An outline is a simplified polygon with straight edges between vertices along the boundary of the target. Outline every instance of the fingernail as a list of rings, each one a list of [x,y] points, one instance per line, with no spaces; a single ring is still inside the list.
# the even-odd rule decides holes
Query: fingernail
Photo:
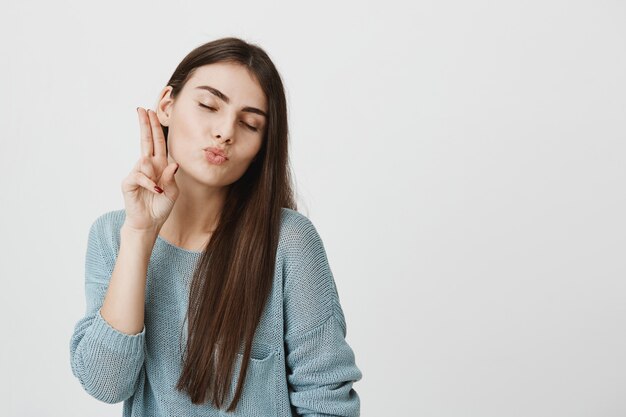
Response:
[[[155,186],[154,188],[156,192],[157,191],[159,193],[163,193],[163,191],[159,186]]]

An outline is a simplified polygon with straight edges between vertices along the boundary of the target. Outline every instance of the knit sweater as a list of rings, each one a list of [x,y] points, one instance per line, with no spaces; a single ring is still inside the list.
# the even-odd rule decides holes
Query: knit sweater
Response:
[[[187,394],[175,389],[182,367],[181,351],[186,335],[188,293],[194,267],[202,252],[179,248],[158,235],[149,260],[146,281],[144,327],[139,334],[126,334],[112,327],[102,316],[100,311],[116,261],[120,242],[120,230],[125,218],[125,210],[109,211],[99,216],[90,226],[85,263],[86,312],[76,323],[69,345],[72,372],[89,395],[106,403],[123,403],[123,417],[181,417],[204,416],[289,417],[295,416],[360,416],[360,399],[352,385],[363,376],[356,364],[353,351],[346,340],[346,324],[335,283],[321,238],[312,222],[304,214],[282,207],[280,233],[272,287],[253,341],[253,347],[240,401],[232,414],[214,407],[209,400],[201,405],[193,404]],[[243,346],[236,358],[231,387],[226,406],[233,397],[243,356]]]

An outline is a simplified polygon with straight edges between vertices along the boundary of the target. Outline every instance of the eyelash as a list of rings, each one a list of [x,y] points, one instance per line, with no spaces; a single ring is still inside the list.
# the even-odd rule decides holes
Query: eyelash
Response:
[[[246,123],[243,124],[252,131],[255,132],[257,132],[259,129],[249,125]],[[199,102],[199,106],[213,111],[217,110],[215,108],[204,105],[200,103]]]

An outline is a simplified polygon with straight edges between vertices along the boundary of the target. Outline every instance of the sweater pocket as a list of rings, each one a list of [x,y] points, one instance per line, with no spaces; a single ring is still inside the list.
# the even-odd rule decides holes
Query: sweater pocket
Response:
[[[237,353],[229,395],[227,395],[224,407],[220,414],[222,416],[250,416],[254,415],[267,416],[273,416],[277,415],[276,395],[277,369],[277,354],[270,345],[258,343],[253,343],[246,375],[241,396],[234,412],[227,414],[225,410],[229,405],[234,396],[239,379],[239,374],[243,361],[244,356],[243,353]]]

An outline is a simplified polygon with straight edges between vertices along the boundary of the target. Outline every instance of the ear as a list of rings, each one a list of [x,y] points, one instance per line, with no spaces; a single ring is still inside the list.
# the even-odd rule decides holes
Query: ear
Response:
[[[158,104],[156,108],[157,112],[157,116],[162,126],[169,126],[172,108],[174,104],[174,100],[171,96],[172,87],[169,85],[164,87],[160,95]]]

